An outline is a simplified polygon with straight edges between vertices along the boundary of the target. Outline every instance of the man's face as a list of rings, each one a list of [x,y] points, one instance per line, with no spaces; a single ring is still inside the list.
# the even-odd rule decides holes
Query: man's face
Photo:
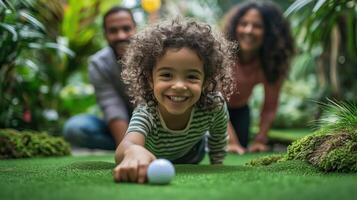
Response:
[[[136,30],[136,29],[135,25],[131,16],[128,12],[124,11],[120,11],[120,12],[113,13],[106,17],[105,22],[105,37],[109,45],[115,52],[118,58],[122,58],[128,45],[130,41],[130,38],[135,34]]]

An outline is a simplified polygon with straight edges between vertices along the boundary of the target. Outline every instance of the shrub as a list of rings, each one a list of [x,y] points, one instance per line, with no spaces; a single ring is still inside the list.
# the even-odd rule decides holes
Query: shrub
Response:
[[[42,132],[41,133],[37,132],[25,131],[20,132],[12,129],[0,129],[0,159],[17,158],[43,157],[52,156],[61,156],[70,155],[70,146],[63,138],[51,136],[46,133]]]

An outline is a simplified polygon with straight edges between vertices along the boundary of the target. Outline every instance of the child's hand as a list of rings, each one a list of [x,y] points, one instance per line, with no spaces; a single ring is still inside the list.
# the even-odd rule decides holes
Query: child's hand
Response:
[[[116,182],[134,182],[143,183],[146,181],[147,177],[147,170],[148,166],[152,161],[156,159],[156,157],[150,152],[143,147],[139,145],[132,145],[125,151],[125,155],[124,158],[121,163],[114,168],[113,173],[113,177]]]

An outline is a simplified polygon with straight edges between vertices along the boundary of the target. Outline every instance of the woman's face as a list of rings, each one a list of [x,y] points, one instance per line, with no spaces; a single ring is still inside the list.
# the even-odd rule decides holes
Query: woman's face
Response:
[[[261,15],[258,10],[257,10],[253,8],[249,10],[240,18],[240,19],[237,25],[236,30],[236,37],[238,41],[241,52],[242,51],[246,53],[257,51],[261,46],[263,44],[264,28],[263,20]]]

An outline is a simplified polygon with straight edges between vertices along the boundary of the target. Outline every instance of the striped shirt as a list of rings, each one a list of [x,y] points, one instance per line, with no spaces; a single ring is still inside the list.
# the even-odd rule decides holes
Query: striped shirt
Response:
[[[140,133],[145,136],[145,148],[154,154],[157,158],[165,158],[169,160],[174,160],[180,158],[188,153],[192,149],[195,144],[199,142],[206,133],[209,133],[208,138],[208,145],[210,161],[212,163],[222,163],[226,153],[227,137],[227,125],[229,117],[227,109],[226,103],[222,103],[211,109],[201,109],[196,106],[192,109],[190,119],[185,129],[181,130],[171,130],[167,127],[158,110],[157,106],[139,105],[134,111],[128,127],[127,134],[134,132]]]

